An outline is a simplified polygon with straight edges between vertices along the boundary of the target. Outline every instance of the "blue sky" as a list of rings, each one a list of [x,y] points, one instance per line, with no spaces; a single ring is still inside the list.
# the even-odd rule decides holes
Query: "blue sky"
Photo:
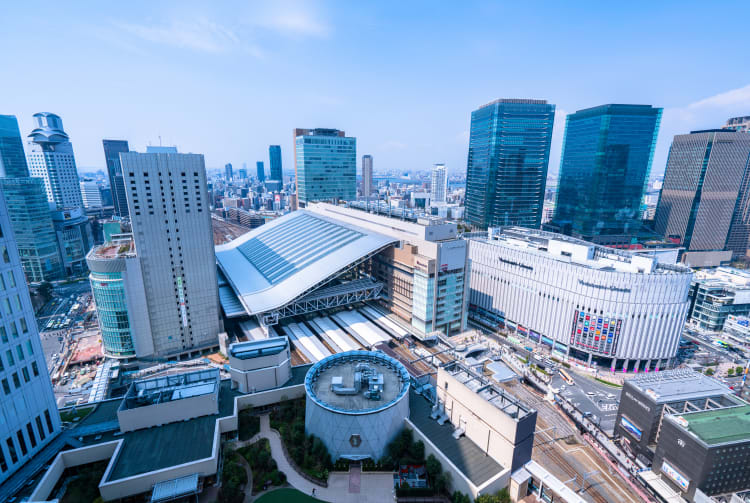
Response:
[[[181,151],[205,154],[208,168],[266,160],[268,144],[281,144],[285,170],[292,168],[292,130],[296,127],[334,127],[358,138],[358,155],[373,154],[375,169],[428,169],[433,162],[445,162],[452,173],[465,171],[470,113],[479,106],[498,97],[544,98],[558,105],[550,171],[558,170],[565,113],[605,103],[643,103],[665,108],[652,172],[663,172],[671,136],[694,129],[718,127],[730,116],[750,115],[750,55],[746,39],[750,1],[727,1],[710,8],[705,2],[372,2],[53,2],[37,1],[32,4],[4,2],[0,8],[0,69],[0,113],[17,115],[23,135],[32,129],[32,114],[43,110],[60,114],[73,142],[79,168],[104,166],[101,138],[125,138],[136,151],[151,143],[177,144]]]

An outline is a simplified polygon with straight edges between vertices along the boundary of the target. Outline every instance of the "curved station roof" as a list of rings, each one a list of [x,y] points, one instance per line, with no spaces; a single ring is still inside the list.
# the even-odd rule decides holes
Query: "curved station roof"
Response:
[[[280,308],[328,281],[356,262],[398,241],[393,238],[304,210],[299,210],[283,216],[249,232],[234,241],[216,247],[217,262],[227,281],[248,315],[253,315]]]

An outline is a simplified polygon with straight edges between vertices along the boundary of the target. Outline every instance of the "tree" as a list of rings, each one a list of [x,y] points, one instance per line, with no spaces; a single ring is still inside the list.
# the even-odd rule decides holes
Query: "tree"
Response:
[[[711,376],[714,375],[714,369],[710,367],[705,370],[705,375]]]
[[[737,375],[741,375],[742,374],[744,370],[743,367],[739,366],[738,366],[736,367],[735,368],[735,372]]]
[[[427,473],[430,479],[434,479],[442,473],[442,466],[441,464],[434,455],[430,454],[426,460],[426,467]]]
[[[459,491],[454,491],[451,498],[452,503],[471,503],[469,496]]]
[[[730,367],[727,371],[727,375],[730,376],[734,375],[735,371],[735,369]]]

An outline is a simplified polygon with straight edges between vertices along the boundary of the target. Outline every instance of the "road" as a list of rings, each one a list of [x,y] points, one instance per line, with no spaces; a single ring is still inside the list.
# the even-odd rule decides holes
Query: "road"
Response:
[[[576,385],[568,386],[558,374],[552,377],[551,383],[552,387],[560,390],[560,394],[574,405],[578,410],[591,415],[592,420],[599,423],[601,429],[611,436],[614,430],[614,426],[621,393],[621,389],[600,383],[592,379],[569,372]]]

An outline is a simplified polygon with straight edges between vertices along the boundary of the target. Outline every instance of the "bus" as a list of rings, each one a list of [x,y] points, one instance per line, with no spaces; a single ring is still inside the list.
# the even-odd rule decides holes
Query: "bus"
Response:
[[[563,379],[569,386],[573,386],[575,383],[568,373],[563,369],[561,368],[560,367],[559,372],[560,374]]]

